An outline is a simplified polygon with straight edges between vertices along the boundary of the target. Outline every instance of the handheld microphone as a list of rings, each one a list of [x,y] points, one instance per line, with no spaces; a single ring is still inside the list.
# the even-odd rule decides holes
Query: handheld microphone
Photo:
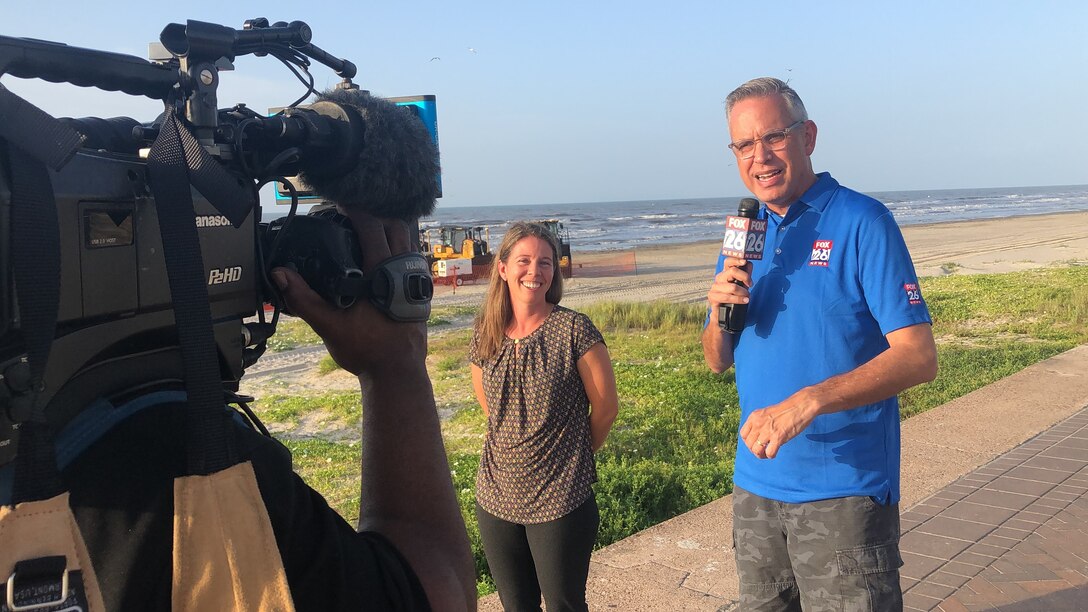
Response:
[[[737,216],[727,216],[726,229],[723,242],[722,255],[728,257],[735,257],[747,260],[762,260],[767,228],[767,221],[758,219],[759,201],[752,198],[745,198],[740,201]],[[747,309],[747,304],[719,304],[719,326],[723,331],[733,334],[740,333],[744,328]],[[734,279],[735,284],[743,284]]]

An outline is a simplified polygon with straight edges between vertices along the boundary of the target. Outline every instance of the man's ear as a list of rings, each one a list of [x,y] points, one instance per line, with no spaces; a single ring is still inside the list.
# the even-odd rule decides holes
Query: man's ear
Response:
[[[814,121],[809,120],[804,124],[805,148],[806,155],[810,155],[813,153],[816,143],[817,131],[817,127]]]

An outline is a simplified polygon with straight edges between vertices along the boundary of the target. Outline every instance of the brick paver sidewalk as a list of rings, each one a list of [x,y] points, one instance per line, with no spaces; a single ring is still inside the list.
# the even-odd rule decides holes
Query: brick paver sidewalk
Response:
[[[903,513],[901,549],[905,563],[901,571],[906,610],[979,611],[1088,611],[1088,411],[1088,407],[958,480]]]

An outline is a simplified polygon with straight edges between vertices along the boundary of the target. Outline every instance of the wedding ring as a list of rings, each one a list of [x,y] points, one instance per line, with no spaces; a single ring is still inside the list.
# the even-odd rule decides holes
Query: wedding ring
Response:
[[[767,442],[758,441],[758,439],[755,444],[758,446],[766,446],[767,444]]]

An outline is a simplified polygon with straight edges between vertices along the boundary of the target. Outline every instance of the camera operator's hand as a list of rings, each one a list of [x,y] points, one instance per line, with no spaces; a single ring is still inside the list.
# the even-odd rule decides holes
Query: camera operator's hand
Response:
[[[425,324],[397,322],[385,316],[365,299],[359,299],[353,307],[346,309],[335,308],[311,289],[300,275],[288,268],[277,268],[271,274],[290,310],[305,320],[323,338],[331,356],[344,369],[360,376],[381,376],[385,370],[397,374],[402,368],[417,362],[422,363],[426,356],[427,331]],[[380,220],[364,213],[341,212],[352,219],[363,255],[363,272],[369,275],[377,265],[392,256],[411,251],[410,229],[404,221],[393,219]]]
[[[300,274],[280,267],[271,273],[291,311],[307,321],[325,342],[330,354],[341,366],[359,376],[363,398],[362,477],[359,529],[381,533],[390,539],[407,558],[424,587],[434,611],[476,609],[475,573],[464,522],[456,499],[442,441],[432,387],[426,371],[427,330],[424,323],[394,322],[363,299],[346,310],[334,308],[308,287]],[[385,259],[414,249],[408,225],[401,220],[381,220],[364,213],[341,209],[351,219],[362,249],[364,273],[369,273]]]

